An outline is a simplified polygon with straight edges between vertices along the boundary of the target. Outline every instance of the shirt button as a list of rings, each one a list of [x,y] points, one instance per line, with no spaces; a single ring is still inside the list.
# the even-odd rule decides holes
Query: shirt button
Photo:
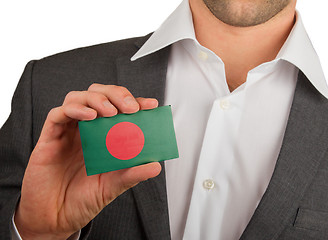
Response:
[[[225,99],[220,101],[220,105],[221,109],[226,110],[230,108],[230,102],[227,100]]]
[[[201,60],[206,61],[208,58],[208,54],[206,52],[202,51],[200,51],[198,55],[198,56]]]
[[[214,188],[215,184],[213,180],[209,179],[205,180],[203,183],[203,187],[208,190],[210,190]]]

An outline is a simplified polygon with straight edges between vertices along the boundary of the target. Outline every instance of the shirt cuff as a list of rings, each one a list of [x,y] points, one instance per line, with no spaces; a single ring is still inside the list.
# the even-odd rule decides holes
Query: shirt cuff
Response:
[[[22,239],[19,233],[15,224],[14,220],[15,212],[12,218],[11,231],[12,229],[11,234],[11,240],[22,240]],[[79,240],[81,232],[81,230],[80,230],[76,232],[70,236],[67,240]]]

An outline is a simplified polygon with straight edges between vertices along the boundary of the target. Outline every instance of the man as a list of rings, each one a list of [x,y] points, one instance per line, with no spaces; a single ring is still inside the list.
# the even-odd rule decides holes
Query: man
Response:
[[[2,234],[5,239],[20,233],[23,239],[65,239],[69,238],[114,239],[229,239],[326,239],[328,232],[328,162],[327,147],[328,91],[318,59],[307,37],[300,19],[295,12],[296,0],[264,1],[185,0],[157,32],[149,36],[76,50],[31,62],[27,66],[14,96],[12,114],[1,131],[1,196]],[[172,104],[180,157],[164,164],[153,163],[133,168],[87,177],[85,172],[77,125],[77,120],[91,120],[99,116],[111,117],[119,113],[133,113],[139,110],[155,108],[160,104]],[[12,235],[7,227],[13,216]],[[19,195],[20,184],[27,162],[27,166]]]

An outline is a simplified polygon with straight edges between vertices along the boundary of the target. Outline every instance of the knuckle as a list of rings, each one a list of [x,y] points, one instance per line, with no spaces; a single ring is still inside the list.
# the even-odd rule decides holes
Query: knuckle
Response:
[[[69,91],[71,92],[67,93],[66,97],[65,95],[64,103],[75,99],[75,98],[78,93],[77,91]]]
[[[90,85],[88,89],[88,91],[96,91],[94,90],[98,89],[99,85],[100,87],[101,85],[102,84],[94,83]]]
[[[87,92],[86,97],[88,103],[91,103],[96,101],[103,100],[103,98],[105,98],[102,94],[95,92]]]
[[[51,118],[52,116],[56,115],[56,113],[62,108],[60,107],[54,107],[56,108],[52,108],[48,113],[47,118]]]
[[[128,89],[126,87],[120,86],[114,86],[114,91],[121,95],[125,95],[129,93]]]

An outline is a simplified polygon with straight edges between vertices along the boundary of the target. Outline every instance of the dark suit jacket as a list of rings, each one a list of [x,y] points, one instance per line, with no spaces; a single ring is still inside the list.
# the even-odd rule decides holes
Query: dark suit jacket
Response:
[[[28,63],[14,95],[11,115],[0,131],[0,239],[10,239],[9,227],[12,215],[20,192],[21,182],[30,154],[38,139],[44,121],[50,109],[61,104],[66,94],[72,90],[85,90],[94,82],[106,84],[124,85],[136,96],[155,97],[163,104],[167,64],[170,51],[169,47],[131,63],[130,58],[146,40],[147,37],[124,40],[70,51]],[[257,240],[328,239],[328,109],[328,102],[311,84],[304,75],[300,72],[290,115],[281,151],[270,183],[259,205],[241,238],[245,240]],[[119,197],[102,211],[82,232],[82,237],[90,239],[170,239],[165,179],[165,169],[159,176],[139,184]]]

